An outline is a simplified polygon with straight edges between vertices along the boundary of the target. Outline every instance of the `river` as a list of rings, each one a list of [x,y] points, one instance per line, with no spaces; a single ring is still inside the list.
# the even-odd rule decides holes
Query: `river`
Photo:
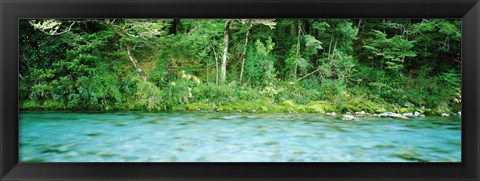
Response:
[[[459,117],[431,117],[403,120],[388,118],[375,118],[367,117],[345,122],[335,117],[310,114],[259,114],[225,113],[162,113],[128,112],[105,113],[85,112],[22,111],[20,115],[19,134],[20,162],[461,162],[461,122]]]

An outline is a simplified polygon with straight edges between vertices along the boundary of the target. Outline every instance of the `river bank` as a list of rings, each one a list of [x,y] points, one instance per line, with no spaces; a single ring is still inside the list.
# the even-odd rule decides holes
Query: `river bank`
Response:
[[[240,101],[229,102],[221,104],[214,103],[196,102],[184,105],[175,106],[169,109],[163,108],[150,109],[132,106],[128,107],[120,105],[115,105],[107,109],[91,107],[86,108],[82,107],[76,108],[69,108],[60,103],[48,102],[41,103],[34,101],[23,101],[20,105],[20,110],[28,111],[31,110],[45,110],[56,111],[60,110],[73,111],[104,111],[108,112],[117,111],[140,111],[161,112],[165,111],[174,112],[214,112],[237,113],[289,113],[306,114],[310,113],[331,116],[349,115],[359,117],[371,116],[372,117],[389,117],[393,118],[406,119],[414,117],[435,116],[449,117],[450,116],[461,116],[461,112],[454,113],[452,112],[438,112],[430,108],[412,106],[411,104],[405,104],[410,107],[398,107],[392,104],[376,104],[366,101],[358,104],[346,105],[337,105],[323,101],[313,101],[304,105],[295,103],[291,101],[282,101],[278,103],[274,103],[270,100],[252,101]]]

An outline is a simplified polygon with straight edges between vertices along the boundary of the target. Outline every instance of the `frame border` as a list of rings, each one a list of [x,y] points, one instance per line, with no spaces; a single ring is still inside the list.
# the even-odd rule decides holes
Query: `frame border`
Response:
[[[0,113],[0,180],[179,180],[327,180],[402,180],[477,181],[480,177],[480,146],[479,141],[480,93],[480,4],[479,0],[296,0],[151,0],[36,0],[0,0]],[[462,18],[462,163],[217,163],[18,163],[18,19],[23,18],[156,18],[325,18]]]

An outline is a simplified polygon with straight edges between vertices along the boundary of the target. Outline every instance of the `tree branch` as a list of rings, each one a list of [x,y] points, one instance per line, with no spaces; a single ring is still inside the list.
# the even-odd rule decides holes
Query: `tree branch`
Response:
[[[309,73],[302,77],[296,80],[299,81],[317,72],[321,70],[319,69],[318,69],[314,71]]]
[[[141,69],[141,68],[138,67],[136,63],[137,62],[133,56],[129,47],[127,45],[127,50],[128,56],[130,60],[135,68],[138,74],[142,77],[145,82],[147,81],[147,77],[143,72]]]

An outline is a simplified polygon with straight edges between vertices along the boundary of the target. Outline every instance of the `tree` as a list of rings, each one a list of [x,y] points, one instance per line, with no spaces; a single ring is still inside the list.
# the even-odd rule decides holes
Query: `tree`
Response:
[[[144,19],[105,19],[71,20],[70,19],[20,20],[19,48],[20,80],[20,99],[27,103],[21,103],[21,108],[48,109],[137,110],[223,110],[259,110],[258,104],[268,105],[286,101],[303,106],[320,102],[334,105],[332,111],[364,109],[360,102],[371,103],[386,109],[402,106],[405,101],[434,108],[436,113],[461,110],[460,100],[461,66],[460,54],[461,36],[461,21],[450,19],[255,19],[178,19],[174,20]],[[250,106],[229,108],[224,107],[243,103],[247,101]]]
[[[29,20],[29,23],[35,28],[48,35],[52,35],[54,36],[64,34],[70,31],[75,23],[75,21],[63,21],[55,19],[45,19],[43,20]],[[64,25],[65,23],[70,24],[68,25]]]
[[[142,20],[138,19],[138,20],[127,19],[120,21],[106,19],[105,21],[116,35],[118,38],[118,40],[125,49],[127,53],[129,59],[131,63],[140,77],[146,82],[147,80],[147,74],[139,67],[138,62],[134,55],[134,52],[137,47],[142,47],[143,50],[154,49],[159,46],[158,42],[168,33],[167,25],[168,27],[170,20]]]
[[[366,50],[370,51],[377,57],[379,57],[383,59],[382,66],[385,64],[387,69],[396,70],[396,71],[401,70],[404,66],[404,62],[406,57],[415,57],[416,53],[412,50],[414,41],[405,40],[402,36],[398,35],[394,36],[391,38],[387,38],[387,35],[380,31],[376,30],[373,31],[375,39],[371,39],[370,44],[363,46]],[[372,59],[376,57],[368,57]]]
[[[230,27],[232,20],[227,20],[225,21],[224,38],[224,46],[222,58],[221,71],[221,75],[220,82],[223,83],[225,82],[226,78],[226,71],[228,51],[229,39],[229,33]]]
[[[240,75],[239,82],[241,85],[243,76],[245,62],[247,49],[248,44],[249,40],[250,29],[255,25],[260,24],[268,26],[271,29],[275,28],[276,23],[275,20],[269,19],[256,19],[252,20],[241,20],[242,24],[243,24],[247,27],[245,35],[245,40],[241,57],[242,57],[241,70]]]

